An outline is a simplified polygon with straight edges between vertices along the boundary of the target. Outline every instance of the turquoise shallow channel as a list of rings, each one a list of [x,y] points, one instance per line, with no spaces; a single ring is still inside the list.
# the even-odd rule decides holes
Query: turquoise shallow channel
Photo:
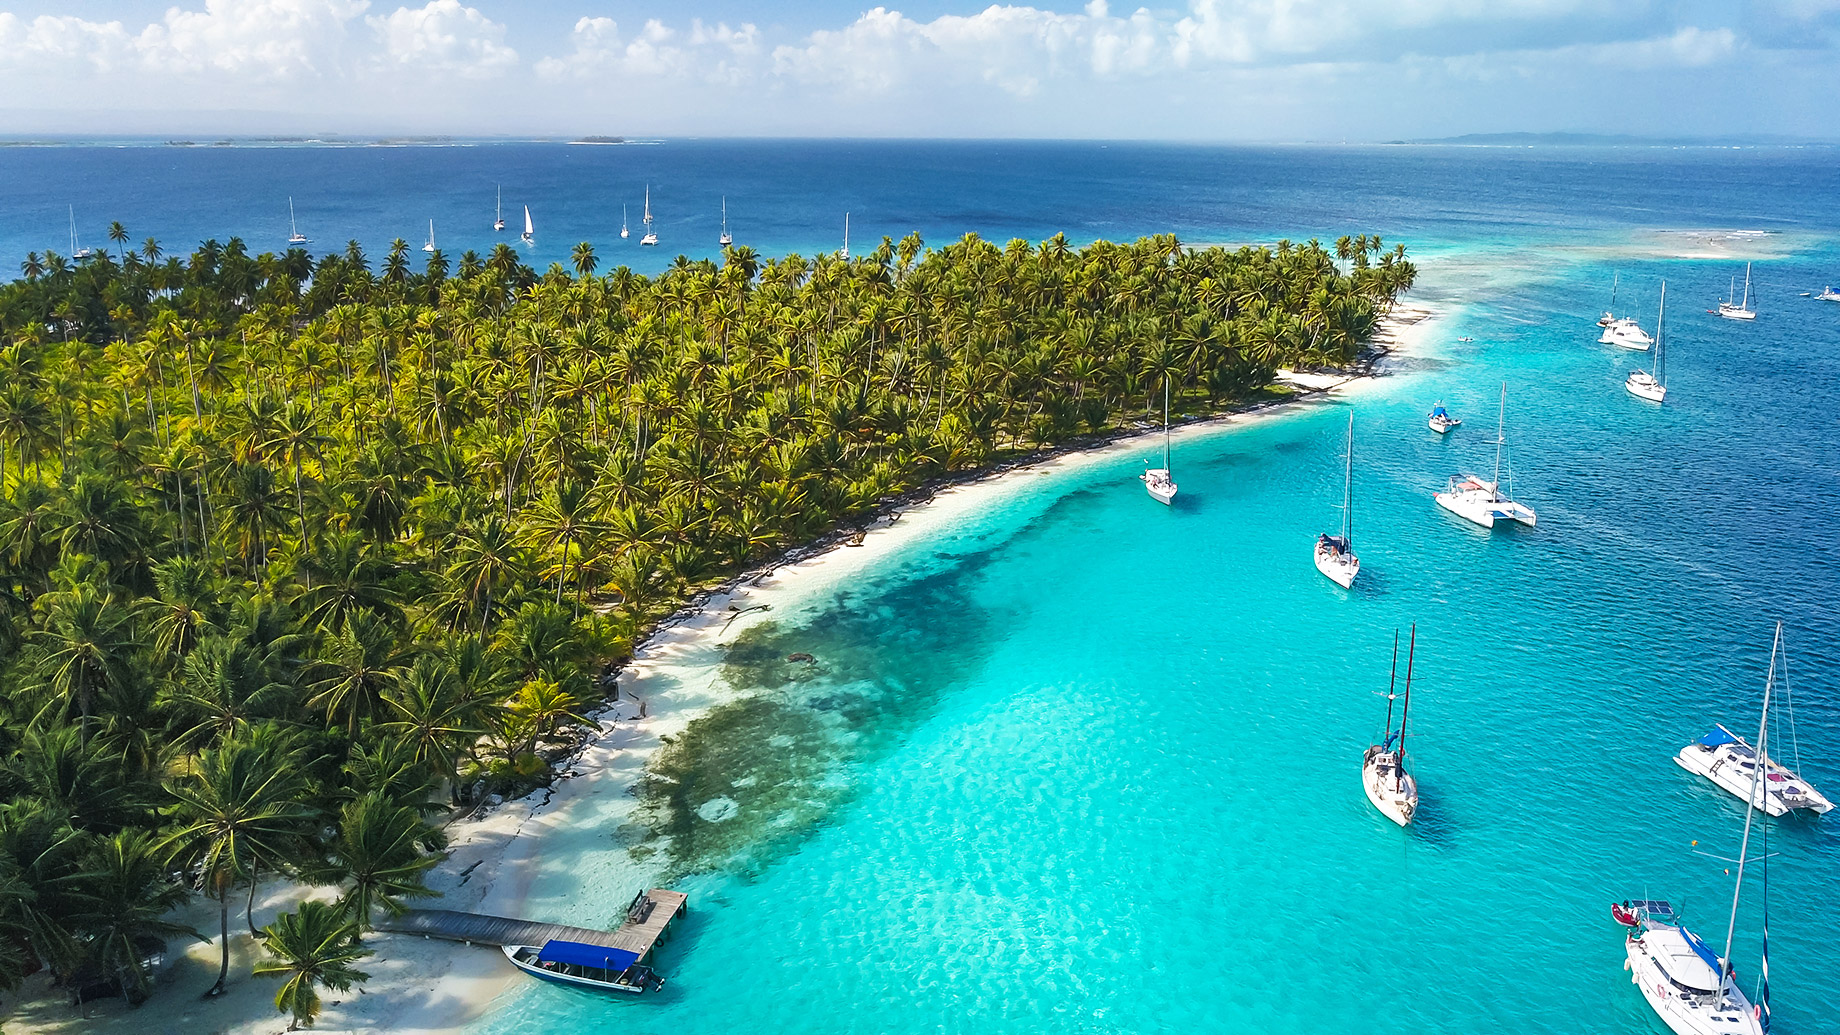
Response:
[[[1154,444],[1039,476],[947,530],[918,540],[842,590],[788,610],[739,639],[724,676],[756,694],[750,714],[713,715],[739,743],[697,773],[693,794],[734,801],[694,822],[749,835],[679,862],[692,913],[657,961],[670,985],[638,1001],[519,986],[475,1027],[479,1032],[852,1033],[1564,1032],[1569,1034],[1662,1031],[1628,980],[1608,902],[1633,895],[1672,898],[1714,946],[1722,942],[1732,882],[1713,855],[1736,855],[1743,817],[1738,801],[1672,764],[1671,755],[1717,720],[1753,733],[1774,621],[1785,621],[1797,722],[1777,742],[1830,797],[1840,791],[1836,507],[1840,306],[1800,296],[1840,277],[1834,230],[1796,214],[1834,197],[1833,174],[1803,156],[1547,162],[1457,155],[1498,190],[1456,206],[1456,173],[1425,188],[1395,167],[1379,195],[1348,186],[1344,207],[1404,234],[1425,273],[1417,297],[1443,309],[1427,353],[1352,397],[1180,440],[1173,460],[1182,495],[1170,510],[1148,499],[1135,478]],[[1771,965],[1777,1033],[1833,1032],[1840,977],[1831,892],[1840,885],[1840,815],[1770,821]],[[1423,797],[1419,823],[1398,829],[1368,805],[1357,780],[1362,749],[1383,723],[1392,637],[1418,623],[1411,750]],[[1488,471],[1496,394],[1506,381],[1512,484],[1540,525],[1484,533],[1435,508],[1430,493],[1460,469]],[[1661,408],[1626,395],[1621,380],[1640,358],[1594,344],[1614,269],[1647,327],[1660,278],[1669,281],[1669,401]],[[535,897],[609,921],[625,900],[587,904],[619,832],[576,830],[547,853]],[[1311,566],[1312,538],[1339,522],[1342,433],[1350,406],[1356,419],[1355,543],[1364,567],[1353,593],[1337,589]],[[1706,314],[1755,252],[1759,320],[1740,325]],[[1762,886],[1753,870],[1734,953],[1746,987],[1756,978]],[[1772,233],[1723,241],[1733,258],[1669,258],[1699,247],[1687,230],[1728,224]],[[1760,202],[1715,224],[1705,212],[1735,178]],[[1467,423],[1442,439],[1422,419],[1440,398]],[[1658,175],[1665,202],[1607,206]],[[1285,225],[1281,202],[1264,196],[1260,228]],[[819,659],[810,671],[772,662],[797,650]]]

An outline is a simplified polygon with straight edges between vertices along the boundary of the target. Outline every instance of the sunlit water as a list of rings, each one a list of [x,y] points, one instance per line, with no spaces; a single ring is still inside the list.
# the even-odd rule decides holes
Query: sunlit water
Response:
[[[1377,230],[1427,256],[1422,295],[1450,309],[1431,354],[1356,398],[1355,540],[1364,568],[1354,593],[1334,588],[1310,564],[1313,535],[1337,524],[1344,403],[1186,441],[1176,452],[1179,504],[1160,508],[1133,479],[1151,449],[1027,481],[995,506],[741,636],[722,677],[749,696],[712,714],[666,759],[675,787],[653,786],[657,836],[585,827],[558,838],[531,905],[550,919],[610,923],[632,889],[611,886],[633,842],[692,895],[689,920],[659,956],[669,987],[636,1002],[529,986],[506,998],[480,1031],[843,1032],[1602,1032],[1660,1030],[1626,977],[1608,901],[1637,894],[1673,898],[1715,946],[1722,941],[1731,885],[1715,855],[1735,855],[1743,815],[1735,799],[1674,766],[1671,755],[1715,721],[1752,728],[1774,620],[1786,621],[1797,710],[1778,747],[1831,795],[1840,790],[1835,503],[1840,306],[1799,296],[1840,277],[1830,155],[1804,152],[1242,151],[1068,145],[704,145],[512,151],[12,152],[0,162],[194,163],[201,181],[248,162],[268,168],[274,194],[314,195],[341,237],[448,213],[498,177],[540,185],[557,239],[541,235],[540,261],[606,221],[607,186],[589,176],[590,205],[561,196],[571,170],[613,168],[635,199],[643,179],[709,195],[694,232],[713,237],[714,197],[726,189],[737,236],[765,251],[828,246],[828,210],[856,209],[858,233],[1130,235],[1173,227],[1191,240],[1236,240]],[[1831,1032],[1840,965],[1829,900],[1840,879],[1840,818],[1771,820],[1771,962],[1778,1032]],[[1418,623],[1411,748],[1423,796],[1420,822],[1402,832],[1369,807],[1358,786],[1359,753],[1382,723],[1393,633]],[[1496,395],[1506,380],[1512,483],[1541,523],[1486,534],[1435,508],[1429,494],[1458,469],[1489,470]],[[1635,357],[1593,344],[1614,268],[1630,307],[1652,328],[1657,280],[1669,280],[1669,400],[1658,408],[1622,390]],[[1706,315],[1748,253],[1757,256],[1755,324]],[[208,212],[144,199],[133,220],[202,237]],[[1751,883],[1735,952],[1747,986],[1756,975],[1761,884]],[[1772,230],[1768,237],[1724,241],[1738,260],[1663,258],[1704,249],[1691,229]],[[41,179],[10,206],[62,217],[62,196]],[[1440,397],[1467,423],[1441,439],[1422,420]],[[255,219],[247,190],[225,205],[232,226]]]

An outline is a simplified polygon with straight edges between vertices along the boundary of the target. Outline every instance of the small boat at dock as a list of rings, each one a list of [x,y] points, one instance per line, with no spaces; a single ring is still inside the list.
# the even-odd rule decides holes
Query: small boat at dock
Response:
[[[649,967],[638,963],[638,953],[613,947],[561,940],[550,940],[541,946],[507,945],[501,948],[509,961],[519,969],[542,980],[577,987],[635,995],[662,987],[665,981]]]

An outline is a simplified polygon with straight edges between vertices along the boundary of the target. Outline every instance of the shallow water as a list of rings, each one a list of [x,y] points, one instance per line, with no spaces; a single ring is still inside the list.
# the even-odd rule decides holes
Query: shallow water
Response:
[[[635,850],[692,894],[690,920],[660,955],[670,986],[638,1003],[523,987],[478,1031],[783,1032],[1341,1032],[1385,1024],[1411,1033],[1659,1031],[1625,975],[1607,901],[1637,894],[1673,898],[1716,947],[1732,890],[1717,855],[1735,855],[1742,819],[1737,800],[1672,765],[1671,754],[1714,722],[1753,727],[1773,621],[1786,621],[1797,710],[1777,749],[1832,794],[1840,789],[1837,568],[1827,515],[1835,500],[1840,307],[1798,296],[1840,276],[1829,151],[1101,148],[1095,145],[704,144],[674,148],[309,152],[307,185],[267,184],[298,195],[372,165],[390,174],[341,202],[351,232],[424,218],[390,176],[442,183],[440,205],[515,166],[559,193],[581,163],[728,197],[738,236],[764,251],[827,246],[829,209],[855,208],[858,233],[1130,235],[1170,228],[1199,241],[1379,230],[1425,256],[1421,295],[1451,309],[1432,351],[1353,400],[1184,441],[1174,459],[1182,494],[1172,510],[1147,500],[1133,476],[1154,449],[1021,480],[991,508],[910,545],[841,590],[816,593],[738,637],[727,663],[682,678],[725,678],[751,695],[715,710],[674,742],[644,793],[644,823],[557,835],[533,890],[532,915],[595,923],[618,913]],[[1772,973],[1778,1032],[1831,1031],[1840,944],[1828,936],[1828,890],[1840,883],[1840,825],[1830,818],[1770,821]],[[1392,638],[1418,623],[1410,749],[1423,794],[1421,822],[1402,832],[1371,810],[1357,784],[1360,752],[1383,723]],[[1459,469],[1488,472],[1495,401],[1506,381],[1512,485],[1541,523],[1484,534],[1434,507],[1429,494]],[[1657,280],[1669,280],[1669,398],[1662,408],[1628,397],[1620,381],[1639,358],[1593,344],[1615,268],[1626,304],[1652,328]],[[1355,538],[1364,573],[1351,594],[1314,572],[1310,544],[1339,521],[1341,429],[1356,412]],[[300,152],[125,152],[119,162],[170,162],[201,183],[299,158]],[[1757,257],[1755,324],[1706,315],[1748,254]],[[1755,977],[1760,883],[1752,882],[1738,928],[1739,972]],[[62,225],[62,202],[41,179],[13,208]],[[202,237],[202,212],[151,203],[146,221]],[[604,224],[606,187],[596,201],[559,220],[569,240]],[[1422,415],[1440,398],[1468,422],[1446,438],[1426,431]],[[14,152],[0,162],[60,162],[79,151]],[[1771,231],[1766,237],[1711,236],[1706,227]],[[254,200],[231,192],[236,217],[253,219]],[[1713,250],[1736,260],[1666,258]]]

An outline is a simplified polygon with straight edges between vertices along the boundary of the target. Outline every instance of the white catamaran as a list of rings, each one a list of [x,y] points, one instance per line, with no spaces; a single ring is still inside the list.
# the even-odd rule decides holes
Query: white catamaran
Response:
[[[1446,491],[1433,494],[1435,501],[1446,510],[1486,528],[1492,528],[1497,520],[1510,520],[1529,526],[1536,525],[1536,515],[1532,508],[1513,500],[1510,494],[1500,491],[1503,448],[1505,444],[1505,402],[1506,386],[1502,386],[1500,410],[1498,414],[1498,432],[1494,479],[1486,481],[1472,475],[1453,476]]]
[[[534,226],[529,208],[526,204],[524,207],[524,230],[520,236],[520,240],[527,245],[534,243]]]
[[[287,241],[290,246],[296,246],[309,243],[309,239],[297,229],[293,200],[290,195],[289,199],[290,219],[290,234]]]
[[[1323,575],[1344,588],[1350,588],[1360,569],[1359,559],[1352,551],[1351,533],[1352,523],[1352,449],[1353,415],[1351,411],[1347,428],[1344,498],[1342,506],[1343,520],[1340,536],[1320,534],[1316,541],[1314,554],[1316,567]]]
[[[1707,944],[1673,917],[1671,909],[1662,910],[1662,918],[1640,909],[1632,918],[1635,922],[1627,938],[1625,968],[1656,1015],[1678,1035],[1766,1035],[1770,1025],[1768,947],[1768,870],[1767,823],[1764,827],[1762,952],[1758,1000],[1754,1005],[1739,985],[1730,954],[1748,857],[1748,848],[1756,807],[1745,809],[1745,826],[1735,870],[1733,895],[1724,954],[1715,954]],[[1767,750],[1770,699],[1774,684],[1782,626],[1778,623],[1758,733],[1759,754]],[[1756,803],[1763,780],[1763,769],[1752,766],[1749,800]]]
[[[1392,670],[1387,697],[1389,702],[1386,726],[1380,743],[1368,746],[1364,754],[1362,768],[1363,787],[1371,803],[1385,816],[1401,826],[1411,823],[1418,805],[1418,790],[1415,778],[1405,771],[1405,738],[1415,646],[1415,623],[1409,643],[1407,679],[1399,727],[1395,730],[1392,724],[1393,705],[1397,678],[1397,632],[1394,641]]]
[[[1781,816],[1798,809],[1820,814],[1833,810],[1833,804],[1797,773],[1763,754],[1722,725],[1716,725],[1712,731],[1682,748],[1674,760],[1684,769],[1702,776],[1740,799],[1749,794],[1754,805],[1772,816]],[[1793,729],[1793,698],[1788,692],[1786,651],[1780,649],[1780,628],[1772,654],[1771,671],[1776,671],[1776,654],[1781,653],[1786,705],[1790,710]],[[1800,768],[1799,750],[1793,762]]]
[[[1747,263],[1742,302],[1734,305],[1733,297],[1736,293],[1734,275],[1732,288],[1728,292],[1728,299],[1719,303],[1717,314],[1723,318],[1739,320],[1755,320],[1757,313],[1749,307],[1749,299],[1751,283],[1751,264]]]
[[[501,233],[505,228],[506,224],[502,215],[502,184],[497,187],[497,205],[495,219],[493,226],[494,230]]]
[[[1165,440],[1164,466],[1160,469],[1147,467],[1140,477],[1151,497],[1166,505],[1171,504],[1177,493],[1177,485],[1173,479],[1170,461],[1170,443],[1169,412],[1170,382],[1166,377],[1164,422]]]
[[[1628,375],[1624,386],[1632,395],[1658,403],[1663,402],[1666,394],[1664,356],[1665,282],[1661,284],[1660,301],[1655,338],[1653,370],[1636,369]]]
[[[642,223],[645,229],[640,241],[641,246],[656,246],[658,242],[658,236],[653,230],[653,218],[649,206],[649,184],[645,191],[645,200],[642,218]]]
[[[733,238],[727,227],[726,220],[726,201],[725,196],[722,199],[722,215],[721,230],[719,238],[719,245],[725,248],[731,246],[733,242]]]

